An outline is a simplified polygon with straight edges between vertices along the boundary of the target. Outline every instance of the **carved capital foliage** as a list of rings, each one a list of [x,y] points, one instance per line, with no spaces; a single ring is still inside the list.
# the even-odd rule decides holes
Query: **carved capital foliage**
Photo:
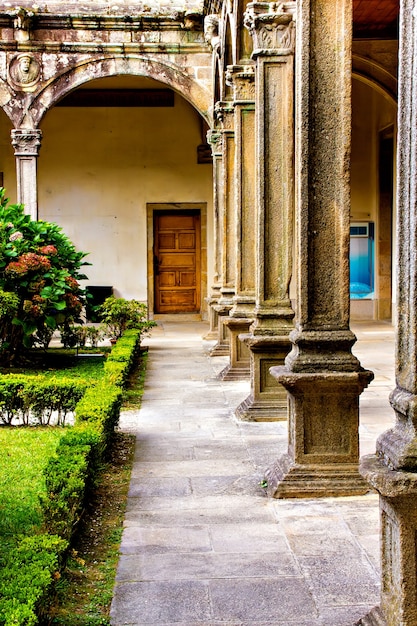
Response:
[[[254,65],[236,65],[227,67],[225,79],[227,84],[233,87],[234,91],[234,100],[239,101],[245,100],[250,101],[255,101],[255,69]]]
[[[221,124],[222,130],[234,130],[234,111],[233,102],[220,101],[215,103],[214,110],[214,115],[217,122]]]
[[[295,1],[281,3],[255,2],[248,4],[244,16],[244,25],[249,31],[253,39],[253,43],[254,51],[267,50],[284,50],[293,51],[295,43],[295,37],[294,16],[296,5]]]
[[[42,131],[38,129],[14,129],[11,131],[12,143],[15,152],[15,156],[38,156],[39,150],[41,145]]]
[[[214,130],[209,130],[207,134],[207,141],[211,146],[213,156],[218,156],[222,155],[223,145],[223,137],[221,132]]]

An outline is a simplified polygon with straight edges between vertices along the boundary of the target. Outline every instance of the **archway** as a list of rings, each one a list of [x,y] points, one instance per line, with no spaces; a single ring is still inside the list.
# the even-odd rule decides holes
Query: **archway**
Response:
[[[393,277],[392,264],[394,240],[394,182],[395,178],[394,165],[394,141],[396,126],[396,104],[391,94],[378,83],[365,76],[355,74],[353,78],[352,89],[352,145],[351,168],[351,309],[352,319],[392,319],[392,287]]]
[[[159,204],[202,203],[212,215],[212,163],[199,162],[198,149],[202,142],[201,117],[185,99],[170,90],[171,98],[156,98],[151,106],[144,98],[144,106],[120,106],[116,93],[128,90],[144,94],[148,92],[166,94],[166,85],[152,79],[129,75],[99,78],[84,84],[74,94],[80,96],[78,105],[76,98],[63,99],[43,117],[41,127],[43,138],[38,168],[40,218],[59,223],[79,248],[90,253],[88,260],[93,264],[87,271],[90,286],[112,286],[115,295],[149,302],[148,279],[154,268],[148,258],[147,207],[150,203]],[[211,228],[204,235],[203,247],[211,249]],[[87,91],[92,100],[87,104],[84,95]],[[106,100],[106,92],[113,95]]]

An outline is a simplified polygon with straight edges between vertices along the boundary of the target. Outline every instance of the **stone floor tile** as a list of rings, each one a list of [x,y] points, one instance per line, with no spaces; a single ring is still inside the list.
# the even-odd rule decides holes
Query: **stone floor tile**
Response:
[[[175,623],[182,620],[189,624],[210,624],[211,614],[208,587],[208,583],[197,581],[185,581],[161,582],[140,582],[116,584],[114,597],[111,609],[111,626],[122,626],[130,625],[139,626],[143,624],[159,626],[164,623]]]
[[[284,620],[302,618],[309,614],[314,620],[318,615],[313,600],[302,578],[280,578],[273,580],[259,578],[261,579],[234,579],[210,581],[209,586],[214,618],[220,620],[235,620],[235,624],[240,624],[240,620],[269,620],[273,614],[276,619]]]
[[[269,511],[261,500],[253,502],[248,506],[241,505],[231,506],[228,498],[223,502],[219,502],[217,506],[212,506],[203,499],[188,498],[191,506],[179,508],[177,499],[157,498],[131,498],[128,503],[125,519],[125,525],[139,524],[156,526],[166,526],[197,525],[203,521],[208,524],[235,524],[245,522],[256,524],[270,523],[272,518]]]
[[[146,481],[131,482],[128,497],[150,497],[154,496],[161,497],[179,497],[190,495],[192,491],[190,478],[165,478],[162,482],[160,478],[150,478],[148,477]]]
[[[130,525],[125,527],[122,538],[120,549],[121,554],[133,554],[137,553],[148,554],[157,554],[169,552],[191,552],[195,551],[202,552],[211,551],[212,547],[210,537],[207,526],[158,527],[154,528]]]
[[[246,578],[270,578],[300,576],[300,568],[289,550],[278,551],[273,552],[255,553],[180,553],[127,555],[122,561],[117,576],[117,581],[175,580],[188,579],[193,580],[197,579]]]
[[[298,559],[299,564],[307,580],[313,595],[317,601],[319,607],[332,605],[339,606],[351,604],[353,597],[356,604],[367,604],[371,608],[376,603],[379,596],[379,581],[367,560],[359,555],[352,559],[342,551],[338,556],[328,556],[326,552],[322,552],[323,556],[309,557],[303,557]]]
[[[275,550],[281,550],[285,552],[288,548],[287,541],[278,525],[273,523],[265,524],[260,524],[240,523],[238,532],[236,524],[217,524],[210,527],[213,549],[218,552],[253,552],[258,551],[259,553],[266,552],[271,552]]]

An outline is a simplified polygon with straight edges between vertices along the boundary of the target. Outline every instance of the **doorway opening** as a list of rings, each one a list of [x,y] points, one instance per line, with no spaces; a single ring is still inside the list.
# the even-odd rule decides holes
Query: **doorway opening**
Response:
[[[207,285],[206,232],[206,204],[173,203],[171,204],[148,204],[148,277],[149,311],[153,316],[190,314],[202,316],[203,303]]]

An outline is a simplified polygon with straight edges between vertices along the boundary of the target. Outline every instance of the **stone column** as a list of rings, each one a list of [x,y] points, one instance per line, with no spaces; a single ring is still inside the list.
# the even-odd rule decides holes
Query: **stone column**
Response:
[[[219,221],[222,229],[220,237],[221,243],[221,283],[219,300],[214,306],[218,319],[218,341],[211,351],[212,356],[229,355],[229,336],[224,321],[233,305],[233,298],[235,291],[236,252],[234,243],[235,229],[235,147],[234,124],[234,110],[232,102],[217,102],[215,106],[215,115],[222,137],[222,159],[221,182],[219,183],[223,190],[223,205],[219,209],[222,215]]]
[[[296,230],[297,296],[296,327],[290,336],[292,349],[283,366],[272,368],[271,372],[287,390],[289,406],[289,435],[288,452],[266,472],[267,494],[276,497],[309,497],[363,494],[370,488],[358,472],[359,450],[359,396],[373,377],[371,372],[363,370],[351,350],[356,338],[349,328],[349,253],[350,165],[351,101],[351,43],[352,9],[351,0],[297,0],[296,77]]]
[[[255,244],[255,218],[254,214],[255,194],[255,170],[253,165],[255,158],[255,81],[254,65],[239,66],[227,67],[226,81],[233,87],[234,94],[235,140],[235,242],[236,255],[235,282],[236,292],[233,298],[233,306],[224,322],[229,331],[230,363],[220,375],[224,380],[247,378],[250,374],[249,349],[239,339],[240,333],[247,333],[254,317],[255,299],[255,269],[256,265]]]
[[[375,609],[359,623],[369,625],[385,623],[389,626],[416,626],[417,622],[417,360],[417,302],[415,295],[417,288],[417,253],[415,243],[417,235],[417,187],[416,164],[417,138],[415,130],[417,126],[417,0],[400,0],[399,96],[398,105],[397,192],[397,259],[396,387],[389,398],[396,417],[395,426],[381,435],[377,442],[375,455],[362,458],[361,473],[380,494],[381,540],[381,607]],[[385,621],[377,621],[382,611]]]
[[[217,130],[210,130],[207,135],[207,140],[212,149],[213,163],[213,198],[214,226],[213,230],[214,266],[213,284],[211,288],[211,294],[206,300],[208,304],[209,318],[209,331],[205,339],[217,339],[219,331],[218,328],[218,314],[215,307],[219,303],[221,283],[221,261],[222,239],[222,209],[224,201],[222,179],[222,134]]]
[[[17,197],[18,203],[24,204],[26,213],[30,215],[32,219],[36,220],[38,216],[37,185],[37,161],[39,150],[41,145],[42,131],[38,129],[13,129],[11,132],[12,144],[15,151],[17,174]]]
[[[256,250],[256,298],[255,317],[249,333],[240,336],[250,350],[251,370],[251,394],[234,412],[239,419],[259,421],[286,419],[287,415],[286,391],[269,375],[269,367],[283,363],[290,349],[289,332],[293,329],[292,320],[294,315],[289,298],[289,289],[292,267],[293,210],[293,146],[294,142],[293,123],[293,72],[294,58],[293,45],[294,37],[293,14],[295,2],[285,4],[253,3],[248,5],[245,15],[245,24],[250,31],[254,42],[253,58],[256,64],[256,191],[255,214]]]

